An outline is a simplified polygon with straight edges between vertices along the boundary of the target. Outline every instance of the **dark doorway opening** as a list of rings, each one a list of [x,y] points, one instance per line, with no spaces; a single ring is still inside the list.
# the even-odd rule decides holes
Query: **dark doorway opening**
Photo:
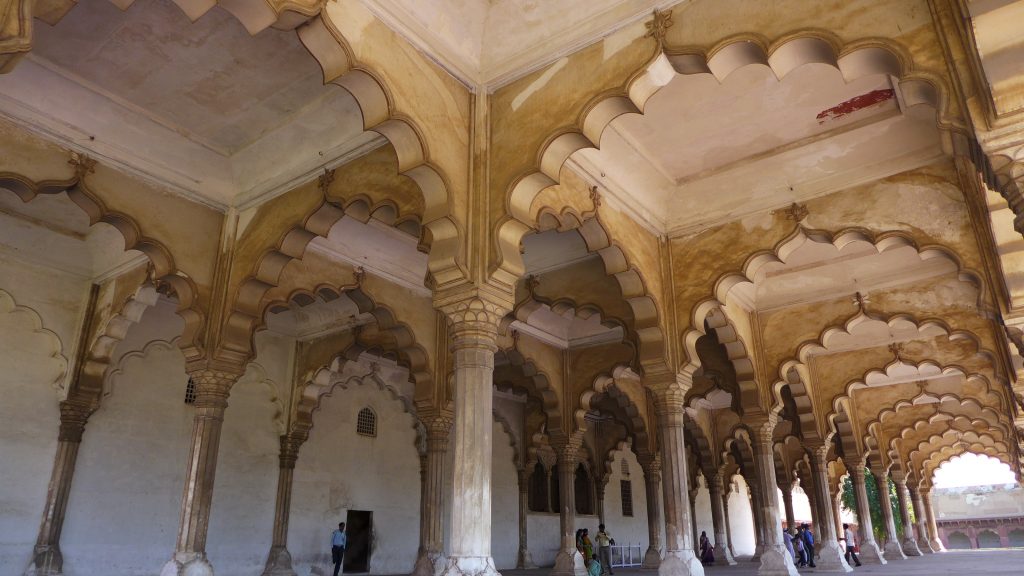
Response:
[[[347,546],[344,559],[343,568],[344,573],[369,573],[372,538],[372,511],[348,510],[347,515],[346,527],[347,539]]]

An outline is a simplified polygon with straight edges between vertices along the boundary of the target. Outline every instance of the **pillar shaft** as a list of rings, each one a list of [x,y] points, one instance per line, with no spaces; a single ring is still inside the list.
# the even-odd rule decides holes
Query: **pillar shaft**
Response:
[[[879,496],[879,504],[881,508],[886,536],[886,541],[884,545],[884,550],[885,556],[888,561],[899,559],[906,559],[899,541],[892,509],[891,495],[889,488],[887,471],[882,470],[876,470],[874,474]]]
[[[656,394],[656,407],[661,440],[665,521],[665,555],[659,567],[659,573],[663,576],[703,576],[704,571],[692,548],[693,538],[688,495],[689,491],[684,431],[684,401],[685,389],[674,383]]]
[[[213,575],[213,569],[207,559],[205,550],[222,425],[231,387],[242,373],[203,369],[189,373],[196,387],[193,424],[181,509],[176,549],[173,558],[163,567],[162,576],[173,576],[186,570],[190,576]]]
[[[560,549],[556,556],[554,567],[550,573],[554,576],[569,576],[575,574],[578,566],[575,533],[576,528],[575,481],[575,470],[577,458],[577,453],[581,444],[582,437],[578,436],[570,439],[564,439],[562,444],[556,448],[559,485],[560,523]]]
[[[811,485],[814,491],[814,500],[819,503],[819,511],[814,528],[816,532],[818,548],[818,554],[816,570],[836,572],[849,572],[853,570],[844,558],[845,550],[845,543],[840,543],[838,538],[841,525],[836,523],[838,516],[838,503],[829,492],[827,460],[828,445],[817,447],[809,451],[812,480]],[[830,501],[835,505],[834,510],[827,506]]]
[[[444,569],[442,516],[443,510],[444,467],[448,448],[450,431],[453,423],[450,414],[435,414],[424,418],[427,431],[426,440],[426,453],[422,460],[421,485],[421,529],[418,556],[413,572],[414,576],[432,576]]]
[[[781,538],[782,524],[780,516],[772,436],[774,430],[775,420],[769,419],[755,429],[754,447],[754,469],[760,490],[760,506],[762,518],[764,522],[764,544],[759,571],[760,575],[778,575],[797,576],[798,573],[791,554],[787,550]]]
[[[927,522],[927,528],[929,540],[932,549],[937,552],[943,552],[946,550],[939,536],[930,490],[920,492]]]
[[[695,552],[699,552],[699,533],[696,520],[696,500],[697,490],[690,490],[688,495],[689,499],[688,501],[689,505],[691,526],[691,533],[693,538],[692,545]]]
[[[751,478],[748,484],[749,498],[755,541],[755,550],[750,562],[760,562],[761,556],[764,549],[764,530],[765,522],[762,513],[762,509],[760,492],[760,488],[756,483],[756,478]]]
[[[280,439],[279,472],[275,508],[275,515],[272,539],[272,544],[264,570],[263,576],[295,576],[292,566],[290,553],[287,548],[287,541],[294,470],[299,448],[304,440],[301,436],[293,435],[282,435]]]
[[[529,508],[529,491],[530,475],[527,469],[518,469],[518,476],[519,502],[519,543],[517,559],[517,569],[531,569],[536,568],[528,547],[528,537],[527,524]]]
[[[662,475],[660,458],[656,457],[645,458],[644,475],[648,528],[649,546],[645,553],[642,566],[648,569],[659,568],[661,560],[661,507],[660,503]]]
[[[724,510],[725,502],[724,482],[721,472],[714,472],[708,479],[714,536],[714,546],[716,562],[721,561],[729,565],[735,565],[736,563],[729,549],[727,537],[726,515]]]
[[[789,482],[784,482],[778,486],[782,492],[783,506],[785,512],[786,528],[789,529],[796,525],[795,513],[793,503],[793,485]]]
[[[906,478],[904,474],[894,474],[893,477],[896,487],[898,507],[904,532],[901,544],[903,551],[906,556],[921,556],[922,553],[913,535],[913,530],[910,516],[909,507],[910,498],[907,487]]]
[[[47,497],[31,564],[26,572],[26,576],[55,576],[62,573],[63,559],[60,549],[60,540],[79,449],[87,420],[95,408],[87,401],[70,399],[59,404],[61,414],[57,449],[47,493]]]
[[[731,483],[729,483],[723,493],[723,509],[727,548],[731,557],[732,557],[735,562],[736,554],[733,545],[731,530],[731,524],[729,508],[729,499],[732,492],[731,487]]]
[[[857,514],[860,530],[860,561],[867,563],[886,564],[886,561],[874,538],[869,502],[866,489],[866,477],[865,470],[860,464],[851,467],[849,472],[852,480],[857,508]]]
[[[919,549],[924,553],[934,553],[927,530],[927,525],[926,514],[919,490],[915,487],[908,487],[915,513],[917,541]]]

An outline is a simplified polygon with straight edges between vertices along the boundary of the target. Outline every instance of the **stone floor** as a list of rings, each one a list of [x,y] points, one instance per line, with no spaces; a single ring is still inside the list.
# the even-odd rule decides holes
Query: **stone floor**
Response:
[[[914,576],[973,575],[978,574],[1008,576],[1024,576],[1024,548],[1010,550],[989,550],[955,551],[891,562],[884,566],[867,564],[855,569],[854,574]],[[755,576],[757,572],[757,564],[741,558],[736,566],[711,566],[706,568],[706,573],[710,576]],[[547,576],[550,569],[537,569],[535,570],[501,570],[502,576]],[[615,571],[615,576],[651,576],[652,572],[639,569],[621,568]],[[814,573],[813,569],[801,570],[801,574]]]

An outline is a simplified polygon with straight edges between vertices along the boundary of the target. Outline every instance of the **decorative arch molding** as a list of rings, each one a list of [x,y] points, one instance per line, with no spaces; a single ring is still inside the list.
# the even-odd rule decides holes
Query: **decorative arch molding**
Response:
[[[276,432],[279,436],[286,434],[287,430],[286,416],[287,412],[286,408],[280,396],[280,391],[277,384],[268,376],[267,371],[259,362],[251,362],[246,366],[246,371],[239,380],[239,382],[250,380],[256,385],[265,389],[268,393],[268,401],[274,406],[276,410],[272,419],[272,423]]]
[[[601,476],[596,476],[595,480],[606,486],[612,476],[616,471],[615,463],[616,461],[616,454],[620,454],[625,461],[628,453],[633,453],[636,457],[636,453],[632,448],[632,443],[628,439],[620,441],[614,446],[606,452],[605,456],[601,463],[604,472]],[[637,458],[638,462],[639,465],[639,458]]]
[[[129,362],[138,361],[143,361],[153,353],[158,352],[180,351],[179,337],[171,340],[155,340],[148,342],[140,349],[130,351],[120,356],[116,364],[110,370],[104,379],[102,397],[106,399],[113,395],[120,378],[124,376]],[[183,390],[188,377],[183,359],[182,368],[182,382]]]
[[[684,429],[689,433],[693,440],[690,445],[705,465],[703,468],[709,474],[721,468],[725,459],[713,448],[712,439],[703,426],[693,418],[688,415],[684,419]]]
[[[741,474],[749,474],[753,472],[755,464],[750,430],[744,424],[736,424],[729,432],[723,442],[722,447],[723,447],[721,461],[726,462],[731,457],[739,467]]]
[[[144,254],[150,261],[152,268],[150,276],[156,285],[165,286],[178,300],[177,314],[186,322],[179,344],[188,360],[203,356],[203,344],[200,340],[205,316],[198,303],[198,289],[190,277],[177,268],[173,256],[163,244],[144,235],[140,227],[133,218],[126,214],[108,209],[100,199],[89,190],[84,180],[85,176],[94,170],[95,161],[72,152],[70,163],[75,166],[76,176],[66,180],[47,180],[36,182],[27,177],[10,172],[0,172],[0,188],[11,190],[26,204],[41,194],[59,194],[63,192],[88,216],[91,227],[101,222],[114,227],[124,238],[126,251],[135,250]]]
[[[59,363],[60,370],[56,378],[49,383],[57,393],[63,393],[65,386],[65,381],[69,367],[69,360],[63,353],[63,344],[59,336],[54,332],[44,327],[42,318],[36,310],[30,307],[17,304],[11,294],[0,288],[0,315],[21,315],[27,318],[33,332],[42,335],[49,344],[48,350],[49,356]]]
[[[610,399],[619,407],[619,418],[624,419],[628,430],[633,436],[633,445],[641,449],[650,445],[649,427],[644,415],[629,394],[618,383],[622,378],[636,377],[628,366],[621,365],[615,367],[610,374],[600,374],[594,380],[591,387],[580,394],[578,407],[575,412],[575,418],[579,430],[585,430],[586,426],[585,415],[592,410],[596,410],[595,403],[604,396]]]
[[[923,420],[918,420],[903,428],[899,436],[903,436],[911,430],[918,430],[922,427],[942,421],[955,421],[963,418],[972,423],[983,423],[988,425],[1008,427],[1012,425],[1008,418],[997,411],[973,398],[963,398],[955,394],[934,395],[923,391],[914,398],[897,402],[893,407],[883,409],[874,420],[870,421],[865,427],[866,432],[865,439],[870,435],[878,438],[886,421],[897,418],[902,410],[925,404],[934,407],[934,413]]]
[[[922,458],[929,458],[937,448],[958,443],[970,445],[980,445],[1001,450],[1005,453],[1009,454],[1009,444],[1002,438],[1001,434],[995,434],[993,429],[980,434],[973,431],[962,432],[955,430],[947,430],[940,434],[934,434],[910,447],[906,454],[908,462],[922,461]]]
[[[492,412],[495,423],[499,424],[507,436],[509,443],[513,450],[513,462],[517,469],[522,468],[526,465],[522,458],[523,452],[521,448],[518,436],[514,431],[509,421],[500,413],[496,410],[492,410]]]
[[[523,354],[518,348],[518,345],[513,338],[513,344],[510,348],[500,349],[496,352],[495,357],[496,362],[502,360],[519,369],[525,379],[533,385],[527,392],[541,400],[541,407],[546,417],[545,437],[552,433],[568,433],[567,426],[562,414],[559,396],[549,378],[543,371],[539,370],[535,362]]]
[[[951,418],[948,424],[941,422],[937,423],[931,420],[919,422],[914,425],[903,430],[899,436],[890,440],[889,452],[899,455],[901,446],[912,448],[910,452],[906,452],[906,456],[913,457],[913,451],[922,449],[926,445],[932,444],[935,440],[944,439],[955,436],[959,440],[972,442],[983,436],[993,440],[1008,441],[1008,437],[1005,430],[1000,426],[986,428],[984,432],[980,433],[973,427],[978,424],[984,425],[986,422],[982,419],[972,419],[962,416]],[[916,447],[913,443],[915,438],[921,438],[924,434],[928,435],[917,441]]]
[[[934,473],[944,464],[967,453],[989,456],[1007,465],[1015,474],[1020,482],[1021,474],[1012,461],[1006,454],[1002,454],[992,448],[978,446],[966,447],[948,446],[935,453],[932,458],[923,464],[920,474],[919,487],[925,485],[930,487],[933,480]]]

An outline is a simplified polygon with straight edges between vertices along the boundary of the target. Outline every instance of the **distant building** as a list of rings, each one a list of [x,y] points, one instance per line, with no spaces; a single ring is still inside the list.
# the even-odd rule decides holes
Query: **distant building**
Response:
[[[962,549],[1024,547],[1024,489],[1018,484],[1006,484],[940,489],[936,489],[933,497],[940,537],[947,549]]]

